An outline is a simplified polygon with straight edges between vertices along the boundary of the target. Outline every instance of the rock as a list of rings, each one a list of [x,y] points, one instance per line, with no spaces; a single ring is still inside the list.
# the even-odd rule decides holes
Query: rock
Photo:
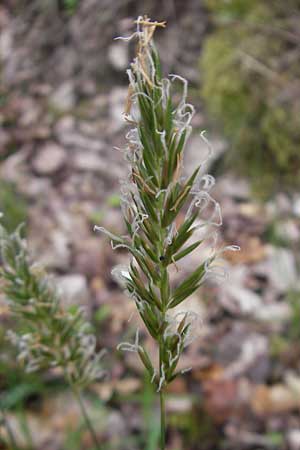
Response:
[[[103,126],[103,122],[101,118],[97,121],[85,120],[80,120],[78,123],[78,130],[84,135],[98,140],[98,136],[101,134],[101,127]]]
[[[60,130],[58,138],[61,144],[67,147],[78,149],[79,148],[86,151],[101,152],[105,148],[105,144],[100,140],[101,139],[88,137],[74,130],[65,129],[64,131]]]
[[[108,168],[107,167],[107,161],[103,159],[95,153],[79,152],[74,157],[74,162],[73,160],[74,167],[78,170],[80,170],[92,172],[106,172]]]
[[[61,169],[62,169],[66,162],[67,156],[65,150],[61,147],[54,143],[47,143],[43,148],[39,150],[39,151],[33,160],[32,164],[34,171],[40,175],[45,175],[43,176],[51,175]]]
[[[241,265],[239,266],[230,267],[229,273],[230,281],[223,284],[220,294],[220,302],[224,308],[233,314],[241,314],[254,315],[258,309],[262,308],[262,300],[259,295],[244,286],[248,274],[248,270],[246,266]]]
[[[178,414],[182,414],[187,413],[191,411],[193,406],[193,401],[191,397],[187,396],[181,396],[177,395],[175,396],[169,396],[169,397],[166,403],[166,408],[169,413]]]
[[[56,135],[60,140],[60,136],[64,134],[65,132],[69,132],[75,128],[75,120],[73,116],[69,115],[63,117],[59,120],[57,122],[55,125],[54,130]]]
[[[300,230],[298,225],[292,220],[286,220],[281,222],[280,222],[275,225],[275,234],[281,239],[290,243],[295,242],[295,243],[299,241],[300,237]]]
[[[230,197],[236,200],[249,201],[251,194],[250,186],[248,181],[244,179],[238,178],[234,178],[228,175],[219,179],[217,183],[217,189],[221,192],[223,196],[225,195]]]
[[[97,84],[95,80],[90,78],[87,78],[87,74],[85,74],[85,75],[82,79],[77,82],[77,87],[80,94],[80,95],[87,96],[92,96],[96,95],[98,88],[97,89]]]
[[[228,283],[225,288],[227,295],[222,298],[222,305],[228,310],[232,313],[239,314],[254,314],[262,305],[262,301],[260,297],[255,293],[250,290],[240,286],[234,284]]]
[[[138,391],[138,390],[142,388],[142,384],[140,379],[134,378],[124,378],[126,379],[116,380],[118,381],[114,383],[114,388],[116,392],[122,395],[126,395],[131,394]]]
[[[36,238],[34,240],[32,237],[31,241],[36,243],[35,247],[35,254],[41,254],[39,261],[43,266],[44,264],[47,268],[54,269],[67,270],[70,264],[71,254],[70,247],[70,243],[69,236],[64,232],[59,229],[52,230],[48,225],[46,221],[45,225],[40,220],[31,231],[32,235]],[[45,237],[49,232],[49,242],[45,248]],[[38,225],[43,229],[43,234],[41,235]]]
[[[273,199],[266,203],[266,210],[270,218],[276,219],[281,215],[289,215],[292,210],[292,205],[291,200],[287,194],[282,193],[278,193],[275,197],[275,199]]]
[[[295,194],[293,201],[293,207],[292,205],[293,213],[298,217],[300,217],[300,196]]]
[[[289,370],[285,373],[284,378],[285,382],[287,386],[291,389],[298,398],[299,400],[300,398],[300,378],[296,372]]]
[[[62,111],[66,111],[70,110],[74,108],[76,99],[75,100],[75,95],[73,83],[71,81],[67,81],[62,84],[54,91],[50,97],[50,103],[52,107],[58,110]]]
[[[280,292],[285,292],[290,289],[296,287],[298,277],[297,273],[295,257],[292,251],[288,249],[284,248],[274,247],[269,247],[269,256],[266,261],[257,265],[256,270],[255,268],[256,273],[266,275],[270,280],[275,288]]]
[[[30,153],[33,148],[29,147],[23,147],[22,151],[19,151],[6,158],[1,164],[0,170],[2,178],[8,181],[12,181],[19,185],[20,178],[21,178],[25,170],[26,164],[26,160]]]
[[[224,370],[224,377],[230,379],[247,374],[247,376],[256,382],[263,379],[267,375],[269,370],[268,349],[268,341],[266,337],[261,334],[256,333],[252,333],[245,338],[244,342],[240,342],[240,353],[235,361],[234,361]]]
[[[253,381],[258,382],[264,381],[266,375],[268,374],[270,362],[268,354],[268,340],[264,335],[252,331],[250,326],[237,321],[230,332],[223,336],[219,343],[216,355],[216,361],[224,367],[222,378],[227,379],[231,379],[236,377],[245,376]]]
[[[272,325],[276,323],[283,324],[288,321],[291,317],[292,313],[291,306],[286,303],[275,303],[271,304],[264,304],[254,312],[254,317],[258,320],[269,323]]]
[[[63,302],[65,306],[76,305],[82,305],[87,304],[89,297],[89,293],[86,279],[83,275],[79,274],[71,274],[60,277],[57,281],[58,288],[61,293]]]
[[[268,288],[267,292],[270,293],[270,299],[268,303],[265,294],[259,295],[248,287],[245,287],[245,284],[249,283],[249,274],[251,277],[251,271],[245,266],[238,266],[232,267],[229,272],[229,276],[230,282],[223,285],[219,295],[220,302],[224,308],[232,314],[252,316],[256,320],[269,323],[273,327],[283,325],[288,321],[291,315],[291,307],[286,303],[280,302],[278,303],[273,300],[276,298],[272,289]],[[254,284],[251,288],[256,289],[260,287]]]
[[[107,381],[103,381],[92,386],[93,391],[104,401],[108,401],[112,396],[115,391],[122,396],[132,394],[138,391],[142,388],[142,383],[140,379],[134,378],[116,379],[112,378]]]
[[[13,50],[13,33],[11,28],[7,27],[6,29],[2,29],[2,30],[0,38],[0,58],[3,62],[4,61],[8,60],[10,55]]]
[[[52,88],[50,84],[41,82],[36,82],[31,86],[29,87],[30,91],[30,93],[34,96],[44,97],[48,97],[51,94]]]
[[[48,178],[43,178],[33,177],[31,176],[28,180],[28,181],[24,187],[24,191],[28,196],[33,198],[34,199],[35,199],[39,196],[49,197],[48,196],[51,189],[51,180]]]
[[[292,429],[288,431],[287,436],[287,440],[289,447],[290,450],[300,450],[300,429]]]
[[[69,238],[66,233],[65,233],[59,229],[51,231],[51,250],[53,265],[58,268],[66,269],[70,262],[71,257],[70,242]]]
[[[107,269],[107,255],[104,253],[107,253],[107,245],[105,245],[104,241],[96,237],[97,238],[92,238],[81,241],[77,244],[75,241],[76,248],[75,249],[75,256],[74,267],[77,272],[85,275],[88,277],[94,277],[105,274]]]
[[[115,411],[110,413],[107,419],[106,426],[106,433],[109,438],[115,437],[117,436],[122,437],[120,436],[125,436],[127,432],[126,429],[126,424],[123,417],[119,412]]]
[[[39,117],[41,113],[41,108],[39,104],[31,98],[26,98],[23,100],[24,104],[19,120],[19,125],[23,126],[24,127],[32,126],[37,127],[37,124],[39,124]]]
[[[117,41],[111,45],[108,50],[108,58],[114,69],[118,70],[119,71],[124,71],[128,65],[128,45],[126,45],[126,42],[122,41]]]
[[[73,166],[76,170],[85,171],[93,173],[100,173],[104,177],[110,180],[119,179],[123,176],[123,168],[115,164],[109,164],[107,158],[101,156],[96,153],[90,152],[84,151],[86,152],[79,152],[74,155]]]

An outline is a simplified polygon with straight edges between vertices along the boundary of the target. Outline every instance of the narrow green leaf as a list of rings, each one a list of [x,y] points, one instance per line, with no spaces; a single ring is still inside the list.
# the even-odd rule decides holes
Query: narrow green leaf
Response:
[[[172,132],[173,122],[172,107],[172,103],[171,96],[169,96],[167,100],[167,102],[165,112],[165,121],[164,125],[166,132],[166,141],[168,145],[170,142],[170,137]]]
[[[200,282],[205,273],[205,264],[203,263],[175,289],[172,296],[173,300],[169,303],[170,308],[172,308],[180,303],[187,297],[193,293],[199,286],[199,282]]]
[[[181,192],[175,195],[171,192],[170,196],[174,195],[174,202],[167,202],[167,206],[162,219],[162,225],[165,227],[171,224],[174,220],[178,214],[185,202],[189,194],[200,168],[200,166],[196,168],[196,169],[186,183],[181,187]]]
[[[159,263],[159,259],[153,250],[154,249],[151,249],[145,241],[146,240],[142,239],[140,241],[143,248],[147,254],[152,260],[155,263]]]
[[[193,234],[193,230],[189,230],[184,233],[178,233],[173,242],[168,247],[166,253],[166,264],[170,264],[172,260],[172,256],[176,254],[176,253],[188,240],[192,235]]]
[[[177,261],[181,259],[189,254],[199,246],[203,241],[204,240],[198,240],[198,241],[192,244],[180,252],[176,254],[173,258],[176,262]]]
[[[146,211],[153,221],[157,223],[158,221],[157,215],[153,205],[153,199],[149,199],[149,197],[145,192],[141,192],[140,190],[140,196]]]
[[[149,373],[151,377],[152,376],[154,372],[154,369],[149,356],[145,349],[141,347],[141,348],[138,349],[138,353],[142,362],[147,370],[148,370]]]

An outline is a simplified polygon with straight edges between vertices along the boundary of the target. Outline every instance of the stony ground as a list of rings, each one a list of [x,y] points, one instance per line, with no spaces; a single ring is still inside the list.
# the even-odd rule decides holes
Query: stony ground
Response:
[[[157,437],[157,424],[151,429],[147,415],[156,407],[155,396],[144,382],[142,369],[134,355],[119,355],[115,347],[120,341],[132,338],[139,323],[132,304],[113,281],[110,272],[115,264],[128,261],[128,254],[121,252],[113,252],[106,237],[93,232],[94,223],[121,232],[123,228],[119,205],[119,181],[127,171],[122,153],[114,148],[124,146],[126,129],[122,116],[127,90],[124,74],[132,49],[112,40],[113,36],[129,33],[133,17],[140,13],[135,1],[121,1],[89,0],[81,3],[74,13],[59,10],[33,0],[25,10],[5,1],[0,7],[1,40],[0,49],[2,83],[1,88],[0,139],[1,179],[13,182],[28,204],[28,241],[33,256],[48,268],[61,290],[65,304],[83,304],[95,324],[100,346],[108,348],[107,364],[110,377],[102,383],[92,387],[93,396],[86,397],[99,428],[99,439],[111,449],[155,448],[155,444],[139,441],[140,434]],[[214,196],[222,204],[223,220],[221,243],[241,245],[241,252],[224,256],[230,279],[220,285],[210,282],[189,300],[189,307],[199,313],[203,319],[198,339],[189,347],[182,361],[182,367],[193,366],[193,370],[172,385],[167,403],[170,419],[169,448],[173,450],[186,449],[300,449],[300,403],[299,346],[300,290],[297,270],[300,227],[300,196],[281,193],[263,204],[253,198],[247,181],[228,173],[218,176]],[[196,1],[171,2],[142,2],[145,9],[169,20],[170,24],[164,37],[158,36],[168,73],[175,70],[192,82],[192,98],[198,108],[194,121],[195,130],[186,152],[185,170],[189,173],[207,150],[198,133],[208,121],[196,92],[199,82],[197,64],[203,36],[209,27],[204,10]],[[34,448],[47,449],[79,448],[78,437],[67,443],[63,440],[67,430],[74,430],[79,420],[77,410],[66,391],[57,390],[51,395],[44,394],[38,401],[26,405]],[[208,133],[217,157],[229,147],[221,137]],[[10,413],[11,424],[19,431],[20,441],[24,440],[16,413]],[[195,255],[187,259],[186,272],[197,262]],[[90,445],[88,434],[81,435],[82,449]],[[0,373],[0,387],[6,388],[5,374]],[[154,352],[153,343],[145,336],[148,347]],[[95,405],[95,392],[100,401]]]

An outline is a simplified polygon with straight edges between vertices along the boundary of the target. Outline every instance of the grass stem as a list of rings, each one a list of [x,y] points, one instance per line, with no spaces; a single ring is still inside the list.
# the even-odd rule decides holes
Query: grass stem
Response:
[[[162,386],[159,392],[160,396],[160,424],[161,434],[160,436],[161,450],[165,450],[166,436],[166,421],[165,400],[165,396],[164,387]],[[162,378],[162,372],[161,374],[162,369],[163,357],[163,342],[164,341],[160,340],[159,347],[159,353],[160,371],[160,375]]]
[[[96,432],[90,419],[83,401],[81,393],[74,385],[70,385],[75,398],[78,404],[83,418],[87,428],[89,431],[96,449],[96,450],[100,450],[101,449]]]
[[[161,450],[165,450],[166,436],[166,429],[165,410],[165,396],[164,391],[165,390],[161,389],[160,394],[160,408],[161,428],[161,440],[160,438],[161,445]]]

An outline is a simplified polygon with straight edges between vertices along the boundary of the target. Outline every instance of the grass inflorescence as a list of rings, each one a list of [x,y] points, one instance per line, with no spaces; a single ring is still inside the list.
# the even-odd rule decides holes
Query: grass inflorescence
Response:
[[[195,108],[187,102],[187,81],[178,75],[171,75],[167,78],[163,78],[161,62],[152,38],[156,28],[165,28],[165,22],[152,22],[146,17],[139,17],[137,21],[137,31],[126,40],[137,38],[137,54],[128,70],[129,84],[128,96],[123,117],[131,127],[126,136],[128,142],[123,154],[129,166],[129,174],[121,184],[121,207],[127,230],[127,236],[117,236],[101,227],[95,228],[108,234],[112,241],[113,248],[127,248],[132,257],[129,267],[117,266],[112,273],[134,301],[141,317],[150,334],[157,343],[159,351],[159,362],[155,364],[140,341],[138,330],[134,343],[121,343],[118,349],[137,352],[151,379],[160,393],[162,414],[161,419],[162,426],[161,449],[165,444],[164,393],[166,386],[181,373],[177,367],[182,352],[198,333],[200,321],[196,313],[178,309],[188,297],[196,291],[210,274],[222,275],[222,268],[215,266],[216,258],[225,249],[217,250],[215,236],[212,229],[221,225],[222,221],[219,204],[213,199],[209,192],[214,184],[214,178],[203,172],[204,164],[210,152],[210,145],[201,134],[208,146],[208,153],[199,167],[187,178],[182,176],[184,150],[192,129],[191,122]],[[174,287],[170,276],[173,269],[180,270],[179,266],[184,258],[211,241],[211,251],[178,285]],[[180,101],[174,104],[172,96],[172,83],[181,83],[183,90]],[[230,246],[233,251],[238,247]]]

